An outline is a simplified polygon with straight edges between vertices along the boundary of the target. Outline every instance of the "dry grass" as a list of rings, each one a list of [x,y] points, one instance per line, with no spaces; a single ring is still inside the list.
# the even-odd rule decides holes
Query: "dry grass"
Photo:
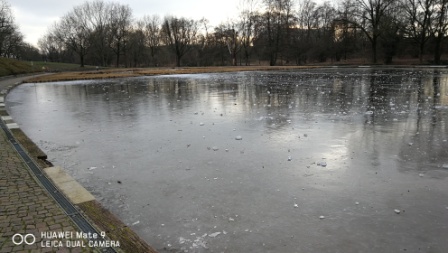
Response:
[[[81,80],[100,79],[119,78],[143,76],[163,75],[182,74],[212,73],[226,72],[249,71],[281,70],[316,68],[312,66],[241,66],[231,67],[199,67],[177,68],[144,68],[122,69],[105,69],[93,71],[73,72],[66,72],[31,78],[26,81],[29,82],[49,82],[64,81]]]
[[[121,78],[143,76],[163,75],[182,74],[214,73],[227,72],[252,71],[288,70],[301,69],[319,68],[336,65],[342,67],[364,65],[370,65],[369,62],[362,58],[336,62],[328,62],[315,65],[297,66],[268,66],[264,65],[254,66],[235,66],[213,67],[194,67],[172,68],[165,67],[161,68],[130,68],[110,69],[88,70],[72,72],[61,72],[43,76],[28,79],[27,82],[53,82],[62,81],[83,80],[100,79]],[[395,66],[410,67],[419,65],[418,59],[398,58],[394,60],[394,65],[372,64],[373,65],[387,67]]]

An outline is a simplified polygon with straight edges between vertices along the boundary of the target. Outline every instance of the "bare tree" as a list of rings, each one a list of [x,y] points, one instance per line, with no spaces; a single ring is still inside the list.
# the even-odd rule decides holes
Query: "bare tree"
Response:
[[[241,0],[240,5],[240,21],[239,25],[240,25],[239,29],[241,36],[241,45],[243,50],[245,65],[250,65],[250,59],[252,46],[255,32],[254,32],[256,17],[258,14],[257,10],[258,0]]]
[[[382,30],[380,29],[381,23],[386,16],[391,14],[398,0],[354,0],[356,7],[356,14],[353,20],[346,20],[361,30],[370,42],[372,51],[372,59],[373,63],[377,63],[377,54],[378,38],[381,36]]]
[[[404,31],[406,35],[413,39],[413,41],[418,45],[419,53],[418,51],[420,64],[423,62],[423,58],[425,46],[426,42],[429,40],[431,27],[434,18],[435,10],[435,6],[436,0],[403,0],[402,4],[402,8],[404,12],[404,18],[406,22],[404,26]]]
[[[226,23],[224,23],[215,28],[215,37],[225,45],[227,49],[231,59],[232,65],[236,66],[237,64],[237,57],[242,47],[241,39],[239,35],[239,31],[238,31],[236,22],[230,20]]]
[[[137,22],[137,24],[129,31],[127,47],[127,50],[129,54],[130,58],[130,65],[133,67],[139,67],[143,62],[146,57],[146,38],[144,32],[144,24],[141,22]]]
[[[292,19],[292,12],[293,0],[264,0],[265,7],[265,11],[259,24],[257,24],[258,28],[262,30],[261,35],[265,37],[264,40],[266,43],[266,52],[268,56],[269,60],[269,64],[272,66],[277,65],[277,62],[280,52],[287,44],[284,43],[286,38],[289,36],[290,22],[291,17]]]
[[[197,21],[191,20],[184,18],[179,18],[172,16],[167,16],[164,20],[162,27],[164,43],[169,46],[174,53],[176,58],[176,66],[180,67],[182,58],[191,48],[192,43],[194,42],[198,31],[198,25]]]
[[[127,5],[122,5],[118,3],[114,3],[111,8],[109,19],[108,35],[109,41],[108,39],[109,46],[115,54],[116,58],[116,67],[118,67],[120,63],[120,56],[122,55],[126,45],[128,32],[130,30],[132,22],[132,12],[131,8]]]
[[[9,3],[8,4],[5,0],[1,0],[0,3],[0,55],[4,57],[4,44],[8,39],[9,36],[13,33],[15,29],[14,25],[14,21]]]
[[[300,4],[298,16],[299,16],[299,27],[306,30],[306,37],[308,41],[311,39],[311,33],[314,29],[315,24],[314,20],[315,20],[317,4],[313,1],[309,0],[303,0]]]
[[[38,40],[38,46],[40,50],[40,53],[44,56],[46,61],[57,62],[62,62],[64,61],[63,56],[65,49],[64,43],[61,43],[52,33],[48,33],[43,37]]]
[[[143,28],[143,32],[146,40],[146,44],[149,48],[150,50],[150,54],[152,61],[153,65],[156,66],[158,65],[158,62],[156,58],[157,51],[160,45],[161,39],[161,20],[159,16],[157,15],[147,16],[146,14],[140,22],[142,22]]]
[[[0,0],[0,56],[4,57],[13,58],[20,58],[19,54],[22,46],[24,46],[23,39],[23,34],[19,31],[19,27],[15,23],[11,8],[9,4],[6,0]]]
[[[101,0],[97,0],[92,2],[86,2],[84,6],[87,16],[87,22],[89,27],[92,32],[91,36],[92,56],[101,66],[105,66],[110,64],[110,52],[107,39],[108,33],[109,16],[112,10],[113,4],[105,2]]]
[[[89,28],[87,24],[87,17],[84,6],[76,6],[74,9],[63,17],[60,22],[55,24],[52,34],[56,38],[62,43],[65,43],[66,47],[71,49],[79,56],[80,62],[80,66],[84,68],[84,59],[88,52],[90,45],[91,40],[90,36],[92,31]]]
[[[431,33],[434,38],[435,42],[434,51],[434,64],[441,64],[442,47],[442,43],[448,31],[448,0],[436,0],[436,13],[431,28]]]

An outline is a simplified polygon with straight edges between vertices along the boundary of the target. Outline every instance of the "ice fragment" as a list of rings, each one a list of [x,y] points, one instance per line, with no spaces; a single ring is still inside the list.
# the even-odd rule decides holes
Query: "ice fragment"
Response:
[[[320,161],[322,162],[318,162],[317,165],[317,166],[326,167],[327,165],[328,164],[324,161]]]
[[[211,234],[210,234],[207,236],[214,238],[217,236],[221,234],[221,232],[216,232]]]

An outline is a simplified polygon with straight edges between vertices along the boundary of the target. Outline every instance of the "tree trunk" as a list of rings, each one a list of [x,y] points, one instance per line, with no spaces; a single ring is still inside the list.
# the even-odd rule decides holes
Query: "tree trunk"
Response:
[[[420,39],[419,57],[419,61],[421,65],[423,62],[424,49],[425,43],[425,37],[423,34]]]
[[[439,35],[436,39],[435,43],[434,56],[434,63],[438,65],[439,64],[441,63],[441,46],[443,37],[442,36],[444,35]]]
[[[176,55],[176,66],[179,67],[181,66],[181,57],[178,55]]]
[[[377,41],[378,40],[374,39],[371,41],[372,47],[372,55],[373,63],[376,64],[377,62]]]
[[[117,69],[119,67],[120,53],[120,46],[118,43],[117,47],[116,60],[116,65]]]
[[[423,62],[423,55],[424,45],[422,44],[420,44],[419,55],[419,63],[422,64]]]
[[[84,48],[80,47],[79,55],[80,57],[80,67],[83,68],[84,66],[84,57],[85,53],[84,52]]]
[[[276,61],[274,56],[271,52],[270,59],[270,66],[275,66],[276,65]]]

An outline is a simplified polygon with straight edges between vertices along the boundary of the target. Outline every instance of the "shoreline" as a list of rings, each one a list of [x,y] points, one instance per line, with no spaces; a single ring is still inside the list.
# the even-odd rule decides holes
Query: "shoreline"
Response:
[[[122,245],[129,245],[126,250],[123,246],[120,248],[126,252],[156,252],[145,242],[124,223],[108,210],[101,206],[98,201],[95,200],[83,203],[77,205],[93,224],[107,232],[111,238],[123,242]],[[101,75],[94,78],[89,78],[83,79],[80,77],[93,77],[85,74],[78,76],[82,79],[72,79],[76,80],[103,79],[110,78],[118,78],[142,76],[180,74],[190,74],[211,73],[224,72],[247,71],[289,70],[297,69],[299,70],[317,68],[396,68],[434,68],[434,66],[346,66],[342,67],[338,66],[315,66],[311,67],[299,67],[289,68],[285,67],[253,68],[241,70],[239,68],[225,68],[219,69],[215,68],[211,68],[207,71],[201,68],[193,68],[173,69],[172,71],[160,70],[153,73],[143,72],[136,72],[126,73],[122,72],[125,76],[113,76],[113,74],[121,70],[116,70],[109,72],[100,73]],[[45,153],[19,129],[12,130],[12,132],[18,140],[39,164],[43,168],[51,167],[53,165],[47,161]],[[5,97],[10,90],[23,83],[33,81],[32,77],[21,82],[8,87]],[[6,110],[0,110],[0,116],[10,116]],[[53,77],[51,74],[47,74],[41,78]],[[446,66],[437,66],[437,68],[446,68]],[[86,72],[75,72],[81,74]],[[126,74],[137,74],[128,76]],[[71,81],[69,80],[58,80],[61,81]],[[102,74],[112,74],[108,76]],[[150,250],[143,249],[149,247]],[[91,72],[97,73],[96,70]]]
[[[73,198],[63,194],[75,208],[77,208],[80,214],[99,231],[103,231],[107,234],[108,240],[120,242],[120,247],[114,249],[118,252],[157,252],[147,243],[138,236],[129,226],[124,223],[115,215],[104,207],[95,199],[88,199],[79,203],[74,203]],[[68,189],[63,189],[63,184],[56,182],[57,177],[49,175],[46,169],[55,168],[53,164],[47,160],[47,156],[19,127],[14,121],[7,111],[5,105],[6,97],[10,90],[24,83],[28,82],[29,78],[34,78],[28,74],[20,77],[4,78],[0,79],[0,100],[0,117],[15,139],[23,148],[27,154],[37,166],[53,183],[60,192],[78,191],[86,191],[82,194],[91,194],[73,179]],[[24,166],[28,172],[32,175],[32,177],[48,194],[52,196],[45,188],[41,181],[37,178],[28,166]],[[73,183],[79,185],[76,190],[72,189]],[[59,207],[63,206],[53,197]],[[41,76],[47,76],[48,74],[38,75]],[[93,248],[91,250],[95,251],[97,249]]]
[[[87,80],[121,78],[145,76],[171,75],[182,74],[193,74],[216,73],[250,71],[276,71],[299,70],[326,68],[374,68],[397,69],[408,68],[413,69],[434,68],[441,69],[448,68],[446,65],[306,65],[302,66],[238,66],[216,67],[190,67],[170,68],[166,67],[156,68],[127,68],[91,70],[79,72],[65,72],[49,74],[43,76],[27,79],[27,82],[57,82],[64,81]]]

